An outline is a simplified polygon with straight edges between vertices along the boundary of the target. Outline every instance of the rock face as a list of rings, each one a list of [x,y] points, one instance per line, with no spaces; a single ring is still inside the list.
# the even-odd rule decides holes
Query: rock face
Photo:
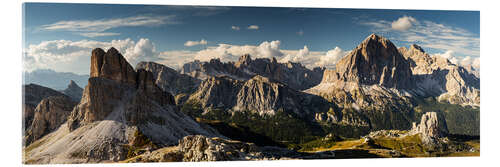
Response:
[[[195,91],[198,86],[202,81],[198,79],[185,74],[181,74],[173,69],[163,65],[157,63],[151,62],[139,62],[136,67],[138,69],[143,69],[146,71],[150,71],[153,75],[154,80],[156,85],[157,85],[165,91],[170,93],[175,96],[181,94],[190,94]]]
[[[155,83],[153,73],[141,69],[134,71],[128,62],[112,47],[106,52],[96,48],[92,52],[91,76],[85,89],[80,102],[69,115],[67,123],[60,126],[58,130],[45,136],[28,146],[25,162],[44,163],[77,163],[100,162],[112,162],[124,160],[131,148],[149,147],[149,145],[164,146],[176,144],[178,140],[187,135],[200,134],[207,136],[218,136],[216,132],[203,128],[188,116],[178,111],[173,96],[159,88]]]
[[[262,156],[258,151],[257,145],[250,143],[245,143],[237,141],[227,140],[222,139],[218,138],[209,138],[199,135],[195,136],[187,136],[180,140],[178,145],[179,151],[183,153],[183,157],[182,161],[192,162],[205,161],[218,161],[241,160],[248,160],[252,159],[261,158]]]
[[[421,136],[422,141],[427,144],[432,143],[437,139],[446,136],[448,132],[446,125],[446,121],[443,120],[438,118],[438,114],[435,112],[428,112],[423,115],[419,124],[417,125],[414,121],[411,131],[408,133],[413,134],[420,134]],[[442,124],[444,125],[439,125]]]
[[[31,126],[28,127],[24,138],[25,144],[28,145],[34,141],[39,139],[45,135],[55,130],[65,122],[66,122],[68,116],[71,112],[76,103],[66,96],[52,96],[45,98],[39,103],[34,112],[34,117]]]
[[[413,79],[408,61],[400,54],[392,42],[378,35],[373,34],[368,37],[352,51],[338,62],[335,70],[325,70],[323,76],[321,83],[310,89],[305,92],[322,96],[334,102],[338,105],[344,108],[362,108],[373,107],[379,110],[390,109],[403,104],[411,106],[410,99],[411,95],[409,91],[414,87]]]
[[[125,59],[115,48],[112,47],[106,52],[99,48],[92,51],[91,64],[91,68],[90,77],[98,77],[105,78],[117,81],[121,83],[125,83],[134,85],[136,81],[136,76],[135,72],[133,68]]]
[[[74,101],[80,101],[83,93],[83,89],[76,84],[77,83],[72,80],[70,80],[70,83],[66,89],[62,91],[62,92],[70,97]]]
[[[417,45],[411,45],[409,49],[403,47],[398,50],[410,61],[413,74],[417,83],[415,87],[418,91],[416,92],[424,96],[438,96],[439,100],[448,102],[452,104],[479,106],[480,104],[480,79],[478,78],[478,74],[474,74],[472,69],[468,70],[464,67],[453,64],[447,59],[435,56],[433,57],[424,52],[422,48]]]
[[[232,62],[224,63],[217,59],[213,59],[208,62],[203,62],[195,61],[190,63],[186,63],[181,70],[181,74],[186,74],[199,79],[203,80],[210,76],[227,76],[239,80],[247,80],[252,78],[253,76],[258,75],[266,77],[280,82],[296,90],[303,90],[318,84],[321,80],[324,69],[318,68],[311,70],[306,68],[299,63],[294,63],[290,62],[286,63],[278,63],[275,58],[270,59],[262,58],[252,59],[250,55],[247,54],[240,57],[238,62]]]
[[[31,126],[35,113],[35,109],[40,102],[41,101],[45,98],[52,96],[65,96],[64,94],[55,90],[42,86],[34,84],[31,84],[27,85],[23,85],[23,122],[24,130]]]
[[[354,82],[365,85],[369,85],[378,84],[385,87],[403,89],[411,88],[414,84],[412,81],[411,70],[407,61],[398,51],[392,42],[383,37],[372,34],[352,51],[338,62],[336,66],[336,71],[339,77],[334,79],[341,80],[347,82]]]
[[[321,98],[294,90],[283,84],[268,78],[257,75],[246,81],[241,81],[226,77],[211,77],[202,82],[196,92],[195,92],[189,97],[188,102],[193,103],[199,103],[203,109],[219,109],[237,111],[248,111],[262,115],[274,115],[279,109],[287,112],[291,112],[299,116],[304,116],[315,111],[307,107],[316,101],[315,100],[323,102]]]

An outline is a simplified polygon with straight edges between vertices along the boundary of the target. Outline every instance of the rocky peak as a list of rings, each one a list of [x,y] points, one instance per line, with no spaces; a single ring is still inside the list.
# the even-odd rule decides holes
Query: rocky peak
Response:
[[[83,89],[76,84],[77,83],[72,80],[70,80],[70,82],[66,89],[62,91],[64,92],[63,93],[69,96],[74,101],[80,101],[83,91]]]
[[[115,48],[111,47],[106,53],[102,49],[97,48],[92,51],[91,64],[91,78],[89,78],[88,84],[83,92],[82,99],[70,116],[68,121],[70,130],[80,127],[81,125],[105,119],[109,114],[113,112],[117,104],[121,103],[125,100],[130,100],[129,98],[140,96],[141,97],[151,97],[149,100],[155,101],[160,106],[174,105],[175,101],[173,97],[170,93],[165,92],[154,83],[154,76],[152,72],[140,69],[136,72],[126,60]]]
[[[246,54],[242,56],[241,56],[236,64],[235,64],[238,68],[242,66],[248,66],[252,61],[250,54]]]
[[[410,45],[410,50],[412,51],[416,51],[424,53],[426,52],[423,50],[424,49],[419,46],[415,44],[411,44],[413,45]]]
[[[112,47],[106,52],[99,48],[93,50],[91,58],[91,66],[90,77],[101,77],[117,81],[122,83],[135,84],[136,76],[135,72],[133,68],[119,52],[114,48]]]
[[[412,84],[411,72],[409,64],[406,59],[402,56],[392,42],[385,38],[374,34],[372,34],[346,56],[339,61],[336,66],[336,69],[339,74],[339,79],[345,81],[358,83],[368,85],[378,84],[386,87],[403,88],[411,88]]]

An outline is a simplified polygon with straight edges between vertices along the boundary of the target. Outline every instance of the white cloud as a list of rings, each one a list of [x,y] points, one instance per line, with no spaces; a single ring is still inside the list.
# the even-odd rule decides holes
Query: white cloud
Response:
[[[88,37],[108,36],[113,35],[117,35],[117,33],[112,33],[108,32],[104,33],[103,32],[113,28],[122,27],[127,27],[150,26],[154,26],[166,24],[174,24],[175,22],[173,20],[174,16],[172,15],[170,16],[136,16],[121,18],[104,19],[94,20],[77,20],[61,21],[54,23],[40,26],[42,30],[53,31],[66,31],[73,32],[80,35]]]
[[[220,44],[217,46],[207,48],[196,53],[194,58],[201,61],[208,61],[211,59],[221,59],[221,61],[237,61],[240,56],[245,54],[249,54],[255,58],[259,57],[260,58],[265,58],[280,57],[284,54],[280,51],[279,46],[281,42],[276,40],[271,42],[265,41],[261,43],[261,44],[257,46],[251,45],[242,45]]]
[[[405,31],[411,28],[413,24],[417,23],[417,20],[414,18],[410,16],[403,16],[397,20],[392,22],[391,26],[392,28],[393,29],[401,31]]]
[[[120,35],[120,33],[104,32],[91,32],[87,33],[79,33],[79,35],[92,38],[96,37],[109,36],[113,36]]]
[[[73,72],[81,74],[89,74],[91,50],[98,47],[108,50],[111,46],[119,50],[129,63],[134,66],[141,61],[153,61],[164,64],[175,69],[179,69],[185,63],[196,60],[205,61],[212,59],[217,58],[224,62],[233,61],[238,61],[240,55],[249,54],[254,58],[270,58],[274,57],[280,62],[286,63],[287,61],[298,62],[309,68],[318,66],[333,67],[337,60],[345,54],[341,49],[337,47],[327,52],[311,51],[306,45],[302,49],[292,50],[284,50],[280,49],[281,42],[279,40],[271,41],[265,41],[257,45],[242,45],[220,44],[198,51],[178,50],[158,52],[153,42],[148,39],[142,38],[137,41],[128,38],[121,40],[114,40],[105,42],[90,40],[73,41],[65,40],[44,41],[38,44],[31,45],[25,49],[23,58],[25,70],[30,71],[37,69],[52,69],[56,71],[67,72]]]
[[[231,26],[231,29],[234,30],[239,31],[240,29],[240,27],[238,26]]]
[[[344,52],[341,48],[337,47],[334,48],[334,49],[327,51],[326,55],[320,57],[320,60],[315,64],[318,66],[330,68],[334,68],[336,63],[349,52],[345,51]]]
[[[258,30],[259,28],[259,26],[257,25],[250,25],[248,28],[248,29],[253,30]]]
[[[330,68],[334,67],[336,62],[347,53],[338,47],[327,52],[315,51],[310,51],[308,47],[304,46],[302,49],[294,50],[284,50],[280,49],[281,42],[276,40],[277,41],[265,41],[258,45],[242,45],[220,44],[198,51],[166,51],[161,53],[159,62],[173,68],[179,69],[183,64],[194,60],[207,61],[211,59],[219,59],[223,62],[238,61],[239,57],[245,54],[250,54],[253,59],[258,58],[270,58],[275,57],[279,62],[284,63],[289,61],[294,62],[299,62],[309,68],[313,68],[319,66]]]
[[[289,62],[287,61],[294,62],[300,62],[304,60],[310,53],[310,52],[307,46],[304,46],[303,49],[298,50],[297,52],[293,52],[288,54],[279,61],[282,62]]]
[[[437,53],[432,56],[438,56],[449,60],[451,63],[466,67],[468,66],[472,66],[474,68],[479,70],[480,68],[480,61],[479,57],[475,57],[467,56],[463,57],[461,56],[457,56],[454,54],[455,52],[451,50],[449,50],[444,53]]]
[[[81,74],[89,74],[91,50],[99,47],[106,50],[113,46],[122,53],[122,54],[133,66],[140,61],[154,61],[158,60],[158,54],[153,43],[148,39],[141,38],[137,42],[128,38],[123,40],[113,40],[108,42],[104,42],[88,40],[75,41],[65,40],[44,41],[38,44],[34,44],[30,45],[25,49],[23,59],[25,70],[30,71],[37,69],[52,69],[56,71],[69,72],[75,72]]]
[[[206,40],[202,39],[199,41],[188,41],[184,43],[184,46],[191,47],[191,46],[202,45],[207,45],[208,42]]]

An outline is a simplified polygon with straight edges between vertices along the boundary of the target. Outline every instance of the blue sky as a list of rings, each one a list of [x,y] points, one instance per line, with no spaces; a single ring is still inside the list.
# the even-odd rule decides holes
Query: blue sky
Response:
[[[458,64],[473,65],[479,69],[479,11],[385,10],[347,9],[289,8],[221,7],[191,6],[166,6],[78,4],[26,3],[24,7],[25,42],[24,47],[24,68],[28,71],[47,68],[63,72],[88,73],[90,56],[90,50],[95,47],[108,48],[112,46],[120,50],[132,64],[142,61],[154,61],[162,63],[173,68],[178,68],[184,63],[195,59],[206,60],[213,58],[219,58],[224,61],[235,61],[241,54],[248,53],[255,57],[276,57],[280,61],[298,61],[311,68],[317,66],[333,67],[337,61],[373,32],[387,37],[399,47],[415,43],[421,45],[429,54],[446,57]]]

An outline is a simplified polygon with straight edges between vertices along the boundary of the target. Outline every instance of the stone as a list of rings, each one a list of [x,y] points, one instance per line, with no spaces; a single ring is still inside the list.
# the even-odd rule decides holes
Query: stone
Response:
[[[192,162],[205,161],[220,161],[239,160],[243,160],[254,159],[259,157],[258,149],[255,144],[223,139],[219,138],[208,138],[204,136],[198,135],[193,136],[187,136],[180,140],[178,145],[179,151],[184,154],[182,161]]]
[[[423,115],[422,116],[419,124],[414,123],[412,124],[412,128],[409,133],[410,134],[420,134],[423,143],[429,144],[436,143],[437,139],[441,138],[446,136],[448,131],[447,128],[445,120],[441,118],[442,119],[439,118],[437,113],[435,112],[428,112]]]
[[[34,111],[34,115],[32,123],[27,129],[24,139],[26,145],[30,144],[34,141],[39,139],[45,135],[57,129],[61,125],[66,122],[68,116],[71,112],[76,103],[66,96],[49,96],[51,97],[44,98],[38,105]]]

